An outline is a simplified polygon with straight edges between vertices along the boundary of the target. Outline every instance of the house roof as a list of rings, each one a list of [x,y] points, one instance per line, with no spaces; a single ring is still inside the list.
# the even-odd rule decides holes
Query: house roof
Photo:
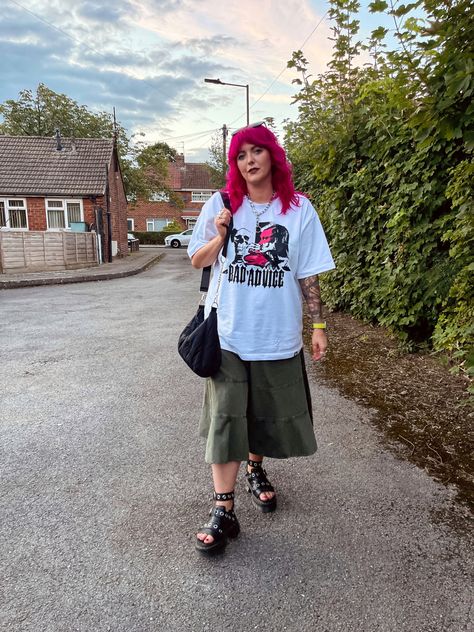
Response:
[[[169,171],[168,186],[174,190],[194,190],[205,189],[214,190],[211,180],[211,175],[208,166],[204,163],[186,163],[182,155],[179,155],[177,161],[169,164]]]
[[[56,138],[49,138],[30,136],[17,137],[0,135],[0,195],[37,195],[41,196],[72,195],[101,195],[105,193],[106,181],[106,166],[110,165],[114,149],[113,139],[75,139],[61,138],[62,149],[58,151]]]
[[[182,185],[182,189],[214,189],[211,183],[211,175],[209,169],[205,163],[185,163],[185,169],[183,173]]]

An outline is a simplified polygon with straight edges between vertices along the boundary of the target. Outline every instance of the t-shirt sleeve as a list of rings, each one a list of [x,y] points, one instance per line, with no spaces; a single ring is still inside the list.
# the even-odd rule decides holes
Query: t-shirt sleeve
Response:
[[[214,193],[212,197],[204,204],[194,228],[187,251],[190,258],[201,248],[207,244],[211,239],[215,237],[218,233],[214,223],[214,218],[221,209],[223,205],[222,200],[219,193]]]
[[[315,209],[307,199],[303,199],[301,209],[304,215],[302,219],[298,260],[297,279],[306,278],[335,268],[335,266],[324,231],[322,225]]]

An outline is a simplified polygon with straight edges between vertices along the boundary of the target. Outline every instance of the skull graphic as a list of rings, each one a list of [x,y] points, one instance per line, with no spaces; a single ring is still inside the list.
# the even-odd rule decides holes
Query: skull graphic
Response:
[[[243,257],[247,252],[250,244],[250,238],[251,236],[249,231],[245,229],[233,229],[231,235],[231,239],[234,244],[235,252],[235,257],[233,263],[236,264],[242,263]]]

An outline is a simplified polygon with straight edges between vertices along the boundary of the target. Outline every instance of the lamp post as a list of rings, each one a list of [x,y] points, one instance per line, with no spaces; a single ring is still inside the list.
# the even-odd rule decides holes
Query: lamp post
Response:
[[[242,87],[246,89],[246,107],[247,123],[247,127],[249,124],[249,84],[239,84],[223,82],[219,79],[213,79],[205,78],[204,81],[208,83],[216,84],[221,85],[226,85],[238,87]]]

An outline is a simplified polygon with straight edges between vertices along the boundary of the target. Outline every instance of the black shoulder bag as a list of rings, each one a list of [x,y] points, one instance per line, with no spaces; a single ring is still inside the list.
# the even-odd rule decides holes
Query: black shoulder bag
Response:
[[[208,317],[204,319],[204,305],[200,304],[196,313],[181,333],[178,342],[178,352],[190,369],[200,377],[210,377],[217,372],[221,364],[221,350],[217,326],[217,301],[223,269],[221,265],[220,274],[217,285],[216,296]],[[211,266],[207,266],[202,273],[200,292],[207,292],[209,287]],[[231,233],[233,222],[231,218],[221,255],[226,257],[229,238]],[[223,203],[227,209],[231,210],[229,195],[225,192],[221,192]]]

